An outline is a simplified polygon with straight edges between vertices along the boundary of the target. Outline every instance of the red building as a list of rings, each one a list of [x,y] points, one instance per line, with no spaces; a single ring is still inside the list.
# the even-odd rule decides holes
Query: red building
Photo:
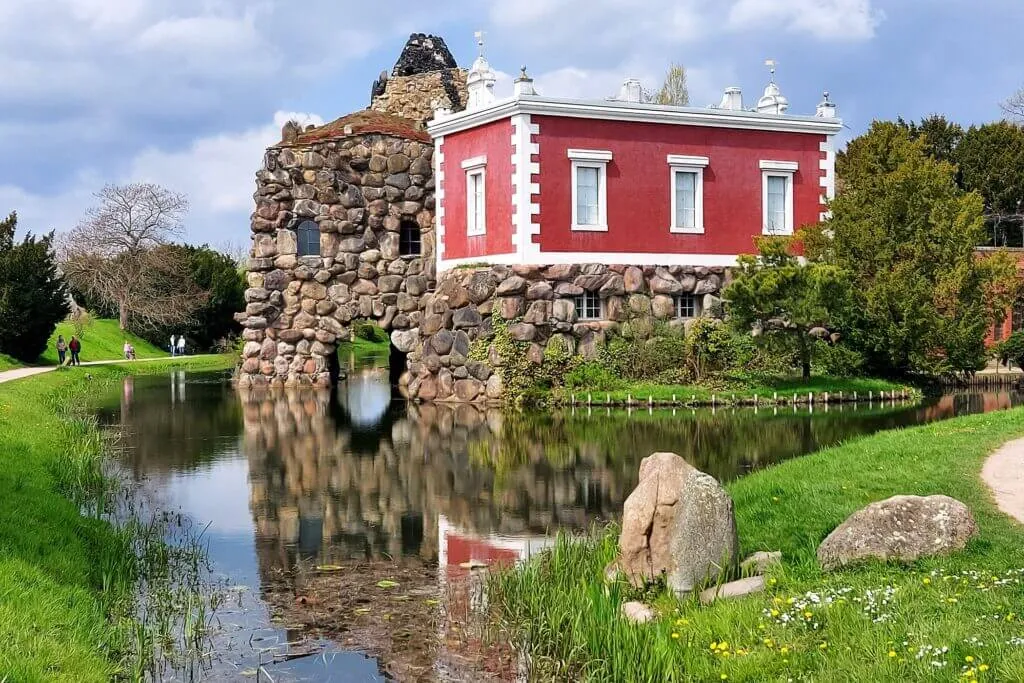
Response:
[[[467,78],[470,96],[465,112],[438,111],[428,127],[435,144],[438,273],[464,263],[604,263],[645,265],[730,266],[739,254],[753,252],[755,237],[766,234],[792,234],[797,227],[819,221],[834,190],[834,136],[842,126],[827,95],[813,116],[788,115],[788,102],[772,79],[755,108],[745,109],[739,88],[728,88],[719,107],[704,108],[665,106],[645,102],[638,82],[627,81],[618,99],[601,101],[568,100],[537,95],[525,71],[516,82],[513,97],[497,101],[491,91],[495,76],[481,55]]]

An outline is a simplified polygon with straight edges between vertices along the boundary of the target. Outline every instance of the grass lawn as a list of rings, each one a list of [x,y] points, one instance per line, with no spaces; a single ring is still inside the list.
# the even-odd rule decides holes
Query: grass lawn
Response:
[[[132,334],[120,331],[117,319],[94,319],[86,328],[80,339],[82,346],[80,357],[82,361],[111,360],[123,358],[123,346],[126,339],[134,346],[138,358],[153,358],[169,356],[169,353]],[[66,342],[76,333],[74,326],[67,321],[59,324],[48,342],[47,348],[38,361],[43,365],[56,365],[58,361],[56,346],[57,335],[63,335]]]
[[[124,656],[132,635],[132,623],[119,609],[134,587],[133,562],[128,535],[98,520],[82,516],[80,504],[88,501],[90,487],[97,485],[95,463],[102,455],[102,444],[94,423],[66,413],[61,407],[79,404],[85,395],[104,383],[131,373],[154,373],[174,368],[215,369],[232,365],[227,357],[204,357],[175,362],[154,362],[130,367],[91,367],[88,374],[77,369],[64,369],[0,385],[0,566],[0,681],[17,682],[53,681],[100,682],[126,673]],[[114,624],[109,617],[122,613]]]
[[[734,502],[743,556],[758,550],[782,550],[784,563],[771,574],[767,593],[705,607],[655,591],[645,596],[622,584],[604,585],[603,569],[616,553],[616,530],[599,531],[587,541],[561,539],[552,553],[539,556],[518,569],[496,574],[490,581],[495,614],[530,653],[539,678],[603,681],[948,681],[959,680],[1024,681],[1024,527],[997,511],[979,477],[983,459],[1003,442],[1024,435],[1024,409],[970,416],[910,429],[883,432],[784,463],[728,484]],[[818,543],[850,514],[868,503],[895,495],[944,493],[965,502],[974,512],[981,533],[962,553],[906,565],[874,563],[825,575],[814,558]],[[616,617],[622,601],[639,598],[652,602],[660,614],[657,623],[635,627]]]
[[[851,400],[855,392],[859,400],[867,400],[870,392],[877,399],[880,392],[907,391],[909,396],[919,396],[920,392],[908,385],[881,379],[816,376],[806,381],[798,377],[729,378],[722,387],[712,388],[700,385],[665,385],[650,383],[625,383],[610,391],[581,387],[557,389],[554,393],[555,402],[562,404],[571,403],[574,394],[578,403],[585,402],[589,392],[594,402],[623,404],[630,400],[643,404],[650,400],[666,403],[675,400],[681,403],[710,404],[713,396],[716,403],[723,404],[752,401],[756,395],[759,402],[770,403],[777,393],[779,402],[792,402],[795,394],[797,402],[807,402],[809,394],[814,394],[816,402],[822,400],[822,395],[827,392],[832,400],[836,400],[842,391],[844,400]]]
[[[21,362],[5,354],[0,354],[0,372],[21,367],[24,365]]]

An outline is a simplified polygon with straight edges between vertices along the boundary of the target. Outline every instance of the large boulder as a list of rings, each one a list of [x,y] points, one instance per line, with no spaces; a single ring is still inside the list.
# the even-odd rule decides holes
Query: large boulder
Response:
[[[689,592],[702,585],[728,576],[736,567],[738,543],[732,500],[716,479],[695,468],[675,453],[655,453],[641,461],[638,485],[625,501],[620,541],[619,567],[634,585],[639,586],[664,574],[668,587],[678,593]]]
[[[823,568],[827,570],[870,559],[912,561],[925,556],[944,555],[964,548],[969,540],[977,534],[977,527],[971,511],[963,503],[944,495],[921,496],[899,495],[869,505],[853,514],[827,537],[818,548],[817,557]]]

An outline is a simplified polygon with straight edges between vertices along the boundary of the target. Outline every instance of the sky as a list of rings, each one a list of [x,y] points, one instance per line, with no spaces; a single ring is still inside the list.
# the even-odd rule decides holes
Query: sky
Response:
[[[686,65],[692,105],[718,104],[725,86],[741,85],[749,107],[767,84],[766,58],[778,61],[777,80],[794,113],[810,114],[827,89],[847,127],[843,139],[862,133],[874,119],[917,118],[936,112],[967,125],[999,119],[999,103],[1024,84],[1024,54],[1017,35],[1024,24],[1024,0],[451,0],[444,2],[301,0],[1,0],[0,7],[0,138],[6,159],[0,166],[0,213],[17,210],[21,233],[73,228],[103,183],[155,182],[187,195],[192,206],[187,220],[187,241],[236,251],[247,248],[254,179],[265,147],[279,140],[281,125],[290,118],[318,123],[367,106],[372,82],[382,70],[390,70],[410,32],[442,35],[462,67],[476,56],[474,30],[485,31],[487,59],[500,74],[514,74],[525,64],[543,96],[600,98],[614,95],[625,78],[635,77],[654,90],[671,61]],[[512,91],[507,75],[496,87],[500,94]]]

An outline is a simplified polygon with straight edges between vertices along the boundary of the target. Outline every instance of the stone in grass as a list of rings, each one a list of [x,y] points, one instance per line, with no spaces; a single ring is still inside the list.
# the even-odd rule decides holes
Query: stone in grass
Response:
[[[747,595],[763,591],[765,587],[765,580],[763,576],[752,576],[727,583],[710,587],[701,592],[699,597],[702,604],[709,604],[717,599],[741,597]]]
[[[772,567],[781,564],[782,555],[781,551],[759,551],[754,553],[742,562],[740,566],[744,574],[750,574],[761,575],[765,573]]]
[[[656,615],[653,609],[642,602],[636,601],[622,603],[620,610],[622,617],[635,624],[641,624],[650,622],[654,620]]]
[[[698,470],[674,453],[656,453],[641,461],[638,485],[625,502],[619,546],[620,550],[619,566],[634,586],[642,586],[664,575],[668,588],[679,594],[690,592],[700,585],[716,581],[731,574],[736,567],[738,542],[732,500],[716,479]]]
[[[964,548],[969,540],[977,534],[977,526],[969,508],[961,502],[944,495],[921,496],[899,495],[869,505],[853,514],[830,534],[818,548],[817,557],[823,568],[829,570],[870,559],[912,561],[922,557],[948,554]]]

